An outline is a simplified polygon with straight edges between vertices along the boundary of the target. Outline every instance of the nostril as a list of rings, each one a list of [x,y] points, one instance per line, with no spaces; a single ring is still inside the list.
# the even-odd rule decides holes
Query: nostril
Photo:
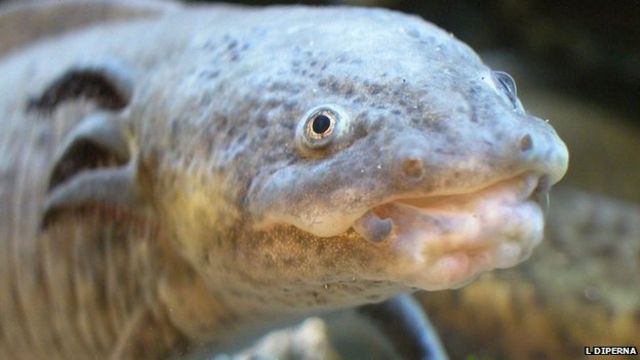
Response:
[[[524,152],[528,151],[533,148],[533,141],[530,135],[531,134],[525,134],[525,135],[521,137],[519,143],[519,147],[522,152]]]
[[[403,161],[402,167],[402,171],[405,176],[413,178],[421,178],[424,172],[424,168],[422,160],[414,158],[409,158]]]

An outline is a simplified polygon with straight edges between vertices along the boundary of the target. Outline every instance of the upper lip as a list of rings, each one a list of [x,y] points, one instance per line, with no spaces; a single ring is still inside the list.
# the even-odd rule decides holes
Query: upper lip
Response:
[[[540,199],[546,198],[551,187],[550,179],[548,175],[538,175],[527,173],[523,173],[508,178],[494,181],[486,184],[478,189],[468,192],[462,192],[451,194],[444,194],[416,195],[397,198],[375,207],[374,208],[393,202],[399,203],[423,209],[431,208],[443,203],[447,203],[466,202],[479,197],[484,193],[502,184],[509,183],[514,183],[518,181],[523,181],[524,183],[515,196],[520,200],[533,200],[539,203],[546,210],[547,204]]]
[[[371,208],[368,212],[354,223],[354,229],[367,238],[374,241],[381,241],[391,233],[391,228],[398,219],[394,219],[388,212],[391,206],[400,206],[409,211],[414,207],[416,212],[425,213],[433,212],[438,213],[449,212],[454,213],[474,202],[482,199],[484,195],[502,186],[507,186],[513,197],[515,202],[532,201],[536,202],[546,215],[548,208],[548,193],[551,187],[550,176],[530,173],[522,173],[508,178],[494,181],[472,191],[450,194],[432,194],[428,195],[416,194],[395,197]]]

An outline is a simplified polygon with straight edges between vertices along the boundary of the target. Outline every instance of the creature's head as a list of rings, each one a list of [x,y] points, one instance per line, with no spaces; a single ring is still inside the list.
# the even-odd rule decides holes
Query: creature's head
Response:
[[[516,95],[515,84],[507,74],[490,70],[469,47],[432,25],[417,18],[381,10],[348,9],[272,8],[235,15],[227,32],[204,26],[181,56],[174,56],[145,85],[145,94],[130,115],[144,120],[136,131],[143,163],[152,153],[156,164],[147,167],[154,175],[155,204],[184,254],[213,287],[230,288],[228,300],[244,294],[272,306],[286,304],[309,308],[376,300],[406,287],[433,290],[460,286],[484,271],[513,266],[526,258],[543,237],[545,201],[550,187],[561,179],[567,169],[568,155],[566,147],[548,123],[525,112]],[[301,305],[300,294],[309,295]]]
[[[515,84],[507,74],[490,70],[470,48],[436,27],[416,18],[380,10],[340,9],[314,9],[282,10],[277,8],[248,16],[244,29],[200,41],[203,58],[229,65],[196,70],[178,91],[193,96],[192,104],[205,102],[211,110],[193,123],[218,122],[194,149],[212,143],[215,160],[207,162],[206,173],[222,169],[231,175],[218,183],[236,184],[237,225],[234,231],[214,236],[227,245],[192,247],[191,257],[203,259],[198,266],[212,279],[233,269],[240,276],[224,277],[226,283],[245,283],[269,296],[263,300],[272,304],[301,302],[292,293],[310,294],[308,303],[301,306],[331,303],[340,295],[346,303],[377,299],[403,287],[433,290],[460,286],[486,270],[510,267],[524,260],[543,237],[544,211],[549,188],[564,176],[569,158],[566,147],[548,123],[526,113],[516,95]],[[184,225],[184,238],[200,237],[188,229],[198,228],[198,221]],[[199,59],[192,69],[203,65]],[[206,73],[216,76],[204,80]],[[208,96],[201,94],[209,86]]]

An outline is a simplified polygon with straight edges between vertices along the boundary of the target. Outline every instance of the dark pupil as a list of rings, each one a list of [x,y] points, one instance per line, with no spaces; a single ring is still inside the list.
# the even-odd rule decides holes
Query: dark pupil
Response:
[[[313,120],[312,126],[312,130],[317,134],[322,134],[326,132],[329,128],[331,123],[331,121],[328,116],[322,114],[318,114]]]

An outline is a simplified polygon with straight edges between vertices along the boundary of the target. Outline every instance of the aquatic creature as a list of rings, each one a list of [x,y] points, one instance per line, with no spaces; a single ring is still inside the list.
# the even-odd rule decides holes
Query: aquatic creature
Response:
[[[436,290],[460,287],[488,269],[512,267],[525,259],[543,237],[545,199],[549,188],[563,177],[568,163],[567,149],[548,123],[525,112],[517,97],[514,81],[507,74],[490,70],[471,49],[450,34],[417,17],[380,9],[289,6],[258,8],[227,6],[154,6],[144,3],[148,11],[128,11],[123,21],[107,21],[35,34],[32,41],[15,40],[0,61],[0,358],[159,358],[191,353],[202,347],[217,349],[266,328],[315,314],[384,300],[415,289]],[[61,9],[47,4],[50,18],[65,15],[73,3],[65,2]],[[0,20],[11,23],[11,9]]]

